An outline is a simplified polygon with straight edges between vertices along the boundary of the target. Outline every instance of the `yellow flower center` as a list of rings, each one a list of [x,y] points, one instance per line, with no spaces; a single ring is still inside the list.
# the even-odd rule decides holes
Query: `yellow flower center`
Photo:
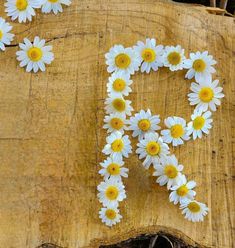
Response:
[[[117,67],[121,69],[125,69],[129,67],[127,66],[129,66],[131,62],[131,58],[126,54],[124,53],[120,53],[122,54],[118,54],[115,58],[115,63]]]
[[[186,196],[189,190],[186,185],[184,185],[180,186],[177,190],[177,195],[181,196],[182,197]]]
[[[178,65],[181,61],[181,55],[177,52],[172,52],[168,54],[167,58],[170,64],[174,65]]]
[[[204,60],[200,59],[198,59],[193,62],[193,66],[192,66],[195,71],[198,72],[203,72],[206,68],[206,62],[205,64]]]
[[[139,129],[143,131],[148,131],[150,129],[151,125],[150,121],[147,119],[143,119],[139,121],[138,124]]]
[[[39,61],[42,57],[43,54],[41,49],[36,47],[31,47],[28,51],[27,53],[29,58],[31,61],[35,62]]]
[[[199,130],[202,129],[205,123],[205,119],[203,117],[199,116],[197,117],[193,120],[193,127],[195,130]]]
[[[188,204],[188,208],[191,212],[196,213],[200,211],[200,209],[201,209],[199,204],[195,202],[192,202]]]
[[[108,186],[105,192],[105,196],[106,194],[107,199],[112,200],[116,200],[119,194],[119,191],[117,187],[113,186],[109,186],[109,188]]]
[[[106,217],[111,220],[114,220],[116,217],[116,212],[112,209],[107,209],[105,213]]]
[[[58,0],[48,0],[49,2],[54,3],[58,2]]]
[[[3,35],[3,33],[1,29],[0,31],[0,41],[2,39]]]
[[[116,152],[121,152],[124,147],[124,144],[122,140],[120,139],[118,139],[114,141],[111,145],[113,151]]]
[[[26,0],[16,0],[16,8],[20,11],[22,11],[26,9],[28,5],[28,1]]]
[[[170,130],[171,132],[171,136],[174,138],[179,138],[184,134],[184,130],[182,126],[183,125],[177,124],[173,126],[172,126]]]
[[[154,61],[155,61],[156,58],[156,54],[154,50],[149,48],[147,48],[143,50],[142,53],[142,57],[144,61],[150,63]]]
[[[126,82],[122,79],[116,79],[113,83],[113,89],[116,91],[120,92],[124,90],[126,85]]]
[[[119,118],[112,118],[110,122],[110,124],[113,129],[120,130],[124,125],[123,121]]]
[[[119,112],[123,112],[125,110],[126,106],[125,100],[124,100],[121,98],[117,98],[113,100],[112,104],[115,110]]]
[[[214,95],[214,93],[212,89],[208,87],[205,87],[201,89],[199,93],[199,97],[201,101],[208,103],[209,102],[213,99]]]
[[[175,166],[173,165],[166,165],[164,169],[164,172],[167,177],[171,179],[174,179],[178,174],[178,172]]]
[[[158,145],[160,144],[154,141],[152,141],[148,143],[146,147],[146,150],[149,155],[154,156],[159,154],[161,149],[160,145]]]
[[[107,170],[110,175],[115,175],[113,176],[118,175],[120,174],[120,168],[119,164],[113,163],[111,163],[107,168]]]

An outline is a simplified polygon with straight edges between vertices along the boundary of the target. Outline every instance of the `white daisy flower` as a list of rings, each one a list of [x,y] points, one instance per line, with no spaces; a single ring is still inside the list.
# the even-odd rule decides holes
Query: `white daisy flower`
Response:
[[[139,70],[140,62],[140,60],[138,56],[135,51],[131,48],[125,48],[121,45],[116,45],[110,49],[108,53],[105,54],[106,62],[108,66],[107,70],[109,73],[116,72],[122,72],[128,75],[133,74],[134,74],[134,72]]]
[[[42,11],[42,13],[48,13],[53,12],[54,14],[58,14],[59,12],[63,12],[62,4],[63,5],[69,6],[71,4],[71,0],[41,0],[43,1],[41,9]]]
[[[192,83],[190,88],[193,93],[189,93],[188,96],[189,102],[190,100],[190,105],[197,105],[195,109],[200,109],[204,112],[208,110],[208,108],[213,111],[216,111],[216,105],[220,105],[221,103],[220,99],[224,97],[224,95],[222,92],[223,88],[222,87],[218,87],[219,80],[215,80],[213,81],[214,82],[210,81],[199,83]]]
[[[129,116],[131,115],[131,111],[133,111],[133,109],[131,105],[131,101],[130,100],[126,100],[122,97],[110,96],[105,100],[106,107],[105,105],[106,112],[109,114],[116,113],[124,114]]]
[[[123,167],[124,163],[122,159],[120,158],[113,158],[109,157],[103,162],[99,164],[103,167],[102,168],[99,172],[99,174],[103,176],[106,179],[112,178],[114,179],[121,180],[121,177],[123,177],[127,178],[128,176],[129,169]]]
[[[106,207],[117,207],[119,202],[124,200],[126,197],[125,187],[122,182],[123,181],[118,181],[112,178],[110,179],[108,179],[103,182],[100,183],[97,188],[99,192],[98,195],[99,201]]]
[[[155,131],[160,129],[160,126],[157,125],[161,122],[160,121],[159,115],[154,115],[152,116],[151,112],[149,109],[146,111],[142,110],[138,113],[135,114],[135,116],[130,118],[130,123],[129,130],[132,130],[133,132],[132,136],[134,137],[138,136],[139,140],[143,139],[146,134],[149,133],[154,133]]]
[[[105,130],[106,128],[108,133],[118,131],[122,133],[123,135],[124,131],[124,130],[128,130],[127,124],[128,126],[129,122],[126,118],[125,114],[115,113],[113,114],[112,114],[105,116],[104,121],[105,123],[103,127]]]
[[[190,136],[192,133],[194,141],[197,138],[202,138],[202,134],[205,133],[205,134],[209,134],[209,129],[213,128],[212,127],[212,122],[213,122],[212,118],[210,118],[212,114],[210,111],[204,112],[202,112],[202,109],[199,109],[194,111],[193,115],[191,115],[191,117],[192,121],[188,123],[187,128],[187,134]]]
[[[136,46],[134,46],[134,49],[139,56],[140,60],[141,64],[142,62],[141,68],[141,72],[144,72],[149,73],[152,68],[155,71],[157,71],[159,67],[163,67],[162,56],[164,52],[164,47],[161,45],[156,46],[156,41],[155,39],[151,39],[147,38],[145,43],[141,41],[138,41]]]
[[[161,186],[167,184],[167,188],[168,190],[173,186],[177,185],[180,180],[181,176],[182,176],[181,172],[183,169],[184,168],[183,165],[179,164],[177,158],[173,155],[163,158],[162,157],[159,164],[154,165],[155,170],[156,170],[153,174],[153,176],[158,176],[157,180],[155,181]]]
[[[113,159],[122,159],[123,156],[127,158],[132,151],[131,143],[129,139],[128,135],[122,136],[122,133],[118,132],[111,133],[111,135],[106,138],[107,143],[104,148],[102,152],[106,155],[110,155]]]
[[[122,218],[123,217],[119,214],[119,210],[115,207],[112,208],[108,207],[110,208],[104,207],[106,208],[101,208],[101,210],[99,212],[99,217],[104,224],[111,227],[111,226],[115,225],[120,222],[120,221]]]
[[[5,2],[5,8],[6,6],[5,12],[7,12],[7,16],[10,16],[12,20],[16,20],[18,17],[18,21],[21,23],[22,22],[26,22],[27,20],[32,21],[32,16],[35,16],[35,8],[40,8],[43,0],[7,0],[6,4]]]
[[[204,220],[204,215],[205,217],[208,213],[209,209],[206,205],[206,204],[198,202],[199,201],[193,200],[189,200],[189,199],[187,200],[181,204],[180,209],[184,209],[182,210],[182,214],[184,214],[186,219],[193,222],[199,222]]]
[[[184,49],[182,49],[180,45],[176,45],[178,46],[167,46],[165,47],[165,51],[163,56],[164,66],[169,68],[171,71],[175,71],[184,69],[184,62],[186,58],[185,57],[184,53]]]
[[[130,75],[122,73],[123,72],[116,72],[118,73],[113,73],[109,79],[109,81],[107,85],[107,92],[112,95],[114,96],[114,95],[118,97],[119,96],[128,96],[131,91],[130,85],[131,85],[133,81],[131,80],[130,79]]]
[[[39,70],[44,71],[46,70],[45,65],[46,64],[51,64],[51,63],[54,59],[54,54],[50,51],[52,50],[52,46],[45,46],[45,41],[43,38],[41,41],[39,37],[35,37],[33,43],[32,43],[26,38],[24,39],[24,43],[20,43],[19,46],[22,50],[16,52],[18,62],[19,60],[20,62],[20,67],[25,67],[26,65],[26,71],[29,72],[33,70],[35,73]]]
[[[184,62],[184,67],[190,70],[187,71],[185,78],[192,79],[194,76],[196,81],[197,82],[204,82],[211,81],[212,79],[212,73],[215,73],[216,71],[213,66],[214,65],[217,63],[213,58],[213,56],[209,55],[207,50],[201,53],[202,52],[197,51],[196,53],[190,53],[190,59],[186,59]]]
[[[2,18],[0,16],[0,50],[5,51],[5,45],[10,45],[11,41],[13,40],[14,34],[8,33],[12,30],[12,26],[8,23]]]
[[[182,175],[177,185],[171,187],[172,192],[170,194],[169,198],[170,202],[173,202],[174,204],[181,203],[185,202],[186,199],[190,199],[193,200],[196,194],[196,192],[192,189],[196,186],[196,182],[195,181],[191,181],[187,182],[185,175]]]
[[[167,143],[172,143],[174,147],[175,146],[176,146],[184,144],[184,140],[188,140],[191,138],[187,135],[187,131],[186,122],[183,118],[172,116],[174,117],[170,117],[166,118],[164,122],[166,126],[169,129],[162,130],[161,133],[163,141]]]
[[[137,147],[136,153],[139,154],[139,159],[141,159],[145,158],[144,163],[143,161],[143,166],[147,169],[149,168],[151,164],[155,165],[160,163],[160,159],[163,158],[165,158],[169,153],[169,149],[168,145],[164,143],[161,137],[156,133],[150,133],[146,134],[144,139],[140,140],[138,144],[137,143],[138,149]]]

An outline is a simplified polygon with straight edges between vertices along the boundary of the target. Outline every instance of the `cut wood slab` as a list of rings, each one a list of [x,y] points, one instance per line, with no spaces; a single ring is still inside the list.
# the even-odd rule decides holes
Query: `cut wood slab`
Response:
[[[74,0],[71,6],[57,16],[38,13],[33,22],[25,24],[14,23],[13,31],[16,35],[14,42],[0,57],[0,242],[0,247],[9,248],[33,248],[48,242],[62,247],[73,248],[97,247],[101,245],[114,243],[145,233],[149,234],[161,231],[181,238],[189,244],[203,247],[234,248],[234,218],[235,212],[234,177],[234,133],[235,113],[234,108],[235,74],[234,69],[235,39],[234,18],[210,15],[202,8],[185,5],[160,2],[152,0],[98,0]],[[220,79],[226,96],[218,110],[213,116],[213,128],[209,136],[195,141],[189,141],[183,146],[171,149],[185,167],[185,173],[189,179],[197,181],[197,199],[208,204],[210,211],[204,222],[195,224],[186,221],[178,208],[169,202],[167,188],[158,186],[149,171],[145,171],[134,153],[126,161],[126,165],[130,170],[129,177],[125,182],[128,198],[121,205],[122,223],[111,229],[103,225],[98,218],[98,212],[101,206],[96,197],[96,187],[102,179],[98,175],[99,163],[104,157],[101,152],[105,142],[106,132],[102,129],[105,103],[107,75],[104,55],[115,43],[131,47],[139,40],[145,40],[146,37],[155,37],[159,43],[166,45],[183,45],[187,55],[191,52],[208,50],[218,62],[215,77]],[[190,85],[190,81],[184,79],[185,71],[171,72],[165,68],[148,75],[138,73],[134,76],[133,92],[130,97],[135,111],[150,108],[154,114],[160,114],[162,119],[174,115],[189,119],[193,109],[187,101]],[[25,36],[32,40],[37,35],[46,39],[48,44],[53,45],[55,60],[47,69],[46,73],[30,74],[19,68],[15,55],[19,44]],[[0,11],[2,17],[7,17],[1,4]],[[137,143],[133,140],[134,150]]]

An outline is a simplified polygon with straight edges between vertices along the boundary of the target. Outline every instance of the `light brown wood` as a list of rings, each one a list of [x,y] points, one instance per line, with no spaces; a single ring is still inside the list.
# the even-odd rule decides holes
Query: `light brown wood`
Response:
[[[174,235],[183,239],[190,244],[198,244],[203,247],[229,248],[234,247],[234,217],[235,211],[234,180],[235,176],[233,155],[234,149],[234,89],[234,53],[235,30],[233,18],[210,15],[202,8],[185,5],[160,2],[152,0],[109,0],[83,0],[78,1],[74,0],[72,5],[59,15],[44,15],[39,13],[32,23],[24,24],[14,23],[15,45],[22,41],[25,36],[32,40],[36,34],[47,40],[53,47],[56,59],[52,65],[47,67],[47,73],[29,74],[19,67],[15,57],[18,46],[10,46],[0,57],[0,231],[0,247],[9,248],[34,248],[45,242],[50,242],[67,248],[92,247],[117,242],[144,233],[154,233],[160,230]],[[147,37],[155,37],[160,43],[167,45],[181,44],[187,52],[208,50],[218,62],[216,77],[220,79],[226,96],[217,112],[213,115],[214,121],[213,128],[209,136],[197,141],[190,141],[180,148],[171,149],[185,166],[186,177],[197,181],[197,199],[208,204],[211,210],[204,223],[195,224],[185,221],[178,208],[169,202],[166,188],[157,186],[149,171],[145,171],[135,153],[125,162],[130,171],[129,178],[125,182],[127,189],[128,199],[121,204],[122,222],[113,229],[108,228],[102,224],[98,218],[98,211],[101,206],[96,197],[96,186],[102,179],[98,176],[99,162],[104,158],[101,151],[105,143],[105,132],[102,128],[104,113],[104,100],[106,96],[106,82],[108,77],[105,64],[104,55],[112,45],[119,43],[128,46],[134,45],[137,40],[143,40]],[[173,73],[164,68],[149,75],[138,74],[134,76],[133,92],[130,98],[136,111],[147,108],[164,118],[171,115],[184,116],[188,121],[192,110],[187,101],[190,82],[184,79],[184,72]],[[0,10],[1,16],[6,17],[2,4]]]

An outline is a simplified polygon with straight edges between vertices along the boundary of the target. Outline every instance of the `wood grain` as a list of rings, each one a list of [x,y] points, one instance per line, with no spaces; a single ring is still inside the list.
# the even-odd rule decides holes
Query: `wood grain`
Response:
[[[235,112],[234,105],[235,75],[234,71],[235,39],[234,19],[208,14],[203,8],[186,5],[166,3],[152,0],[74,0],[72,5],[58,16],[38,14],[32,23],[24,24],[13,23],[16,40],[0,57],[0,193],[0,247],[8,248],[33,248],[45,243],[53,243],[61,247],[74,248],[97,247],[103,244],[111,244],[144,233],[166,232],[184,240],[190,244],[205,247],[230,248],[234,246],[235,205],[234,182],[235,175],[234,164],[234,134]],[[156,185],[149,172],[143,169],[140,162],[134,153],[125,163],[130,170],[129,179],[125,181],[128,198],[121,206],[124,221],[112,229],[105,227],[98,218],[99,203],[96,197],[96,187],[101,179],[98,175],[99,163],[103,158],[101,151],[105,143],[105,132],[102,128],[104,113],[104,100],[106,96],[106,84],[108,76],[103,55],[116,43],[131,46],[147,37],[155,37],[161,44],[170,45],[181,44],[187,52],[208,50],[218,61],[216,77],[220,79],[226,96],[221,106],[214,115],[214,127],[209,136],[197,141],[189,141],[186,145],[172,150],[185,166],[185,172],[188,177],[197,181],[197,199],[207,203],[212,211],[203,223],[195,224],[185,221],[178,208],[169,202],[167,190]],[[150,75],[138,74],[134,76],[133,92],[130,98],[136,111],[147,108],[164,118],[171,115],[177,115],[189,119],[192,110],[187,101],[190,82],[184,79],[184,72],[170,73],[166,68]],[[45,73],[29,74],[19,67],[14,55],[24,37],[32,39],[37,35],[46,39],[48,44],[53,45],[56,60]],[[1,16],[6,17],[2,4],[0,10]]]

